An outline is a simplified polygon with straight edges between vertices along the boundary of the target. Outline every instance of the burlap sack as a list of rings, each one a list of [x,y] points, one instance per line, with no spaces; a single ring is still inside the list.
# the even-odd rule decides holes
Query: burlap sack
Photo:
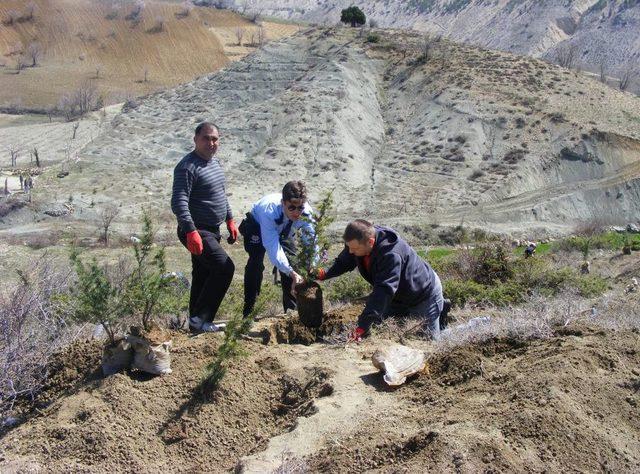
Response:
[[[163,375],[172,373],[171,366],[171,359],[170,352],[172,345],[171,340],[158,344],[153,344],[143,338],[130,335],[126,337],[132,346],[134,351],[133,368],[135,368],[154,375]]]
[[[133,349],[128,341],[124,339],[119,339],[115,345],[105,346],[103,350],[102,361],[102,371],[105,376],[111,375],[131,367],[134,355]]]

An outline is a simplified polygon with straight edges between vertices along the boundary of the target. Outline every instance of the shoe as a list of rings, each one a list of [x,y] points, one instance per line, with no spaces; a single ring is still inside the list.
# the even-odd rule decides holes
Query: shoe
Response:
[[[198,333],[202,331],[203,322],[201,318],[195,316],[189,318],[189,328],[191,332]]]
[[[226,324],[224,323],[220,323],[218,324],[210,322],[204,322],[201,326],[201,331],[204,332],[215,332],[224,331]]]

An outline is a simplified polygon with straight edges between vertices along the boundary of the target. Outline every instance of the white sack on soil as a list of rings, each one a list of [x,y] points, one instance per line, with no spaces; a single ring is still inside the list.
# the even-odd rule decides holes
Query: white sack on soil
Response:
[[[103,351],[102,360],[102,370],[104,375],[108,376],[129,368],[134,357],[134,352],[130,343],[124,339],[119,339],[114,346],[106,346]]]
[[[398,386],[404,383],[408,377],[424,370],[426,366],[426,359],[425,355],[422,351],[414,349],[401,345],[393,345],[393,346],[382,348],[375,351],[372,357],[373,365],[378,369],[385,372],[384,377],[384,381],[391,386]]]
[[[172,345],[172,341],[168,341],[157,345],[152,345],[147,340],[130,335],[126,339],[132,344],[135,353],[132,367],[154,375],[163,375],[172,373],[170,352]]]

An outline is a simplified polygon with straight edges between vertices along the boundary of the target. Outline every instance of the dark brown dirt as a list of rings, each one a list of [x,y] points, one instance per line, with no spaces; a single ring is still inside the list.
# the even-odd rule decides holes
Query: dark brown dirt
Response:
[[[321,288],[317,282],[305,283],[296,287],[298,313],[300,322],[304,325],[311,328],[317,328],[322,324],[323,318],[323,293]]]
[[[299,344],[308,345],[318,342],[324,341],[327,337],[334,336],[344,333],[350,328],[354,326],[358,317],[362,310],[362,306],[347,306],[336,310],[330,311],[324,314],[322,324],[317,328],[311,328],[303,325],[296,314],[277,321],[272,325],[261,332],[263,343],[267,344],[271,343],[286,344]]]
[[[312,371],[300,380],[292,378],[284,373],[277,358],[265,354],[266,348],[260,344],[245,342],[251,356],[233,361],[218,392],[204,400],[199,388],[205,365],[211,360],[222,338],[218,335],[208,334],[192,338],[180,333],[173,333],[172,374],[161,377],[149,377],[135,373],[114,375],[106,378],[86,379],[87,366],[99,370],[100,346],[93,344],[76,344],[60,359],[59,370],[54,372],[48,388],[42,395],[54,400],[66,391],[68,395],[58,399],[38,416],[7,433],[0,441],[0,470],[29,466],[56,472],[82,471],[105,472],[138,471],[142,472],[175,471],[211,472],[231,469],[240,457],[264,448],[269,438],[292,428],[297,418],[314,412],[313,398],[329,394],[333,390],[327,381],[328,373]]]
[[[508,340],[496,340],[477,346],[467,346],[430,358],[431,376],[420,378],[394,392],[411,407],[397,413],[396,430],[368,426],[350,439],[336,440],[336,448],[322,451],[306,460],[311,471],[346,472],[374,469],[378,472],[554,472],[580,471],[637,472],[640,468],[640,397],[637,388],[640,384],[640,335],[636,332],[628,331],[616,333],[583,327],[546,340],[534,340],[524,344]]]

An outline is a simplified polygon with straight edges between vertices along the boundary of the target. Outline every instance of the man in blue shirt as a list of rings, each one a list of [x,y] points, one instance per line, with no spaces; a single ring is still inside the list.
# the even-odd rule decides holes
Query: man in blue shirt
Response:
[[[282,285],[282,301],[284,311],[296,308],[296,301],[292,291],[295,285],[304,282],[303,278],[294,270],[289,261],[289,257],[295,255],[295,246],[293,237],[298,229],[303,229],[304,237],[313,238],[315,233],[311,221],[313,210],[307,202],[307,193],[305,184],[300,181],[289,181],[284,187],[281,194],[276,193],[267,195],[257,201],[240,225],[240,232],[244,238],[244,247],[249,256],[244,275],[244,303],[243,316],[248,316],[252,311],[261,287],[264,269],[264,256],[266,252],[271,262],[280,273]]]

